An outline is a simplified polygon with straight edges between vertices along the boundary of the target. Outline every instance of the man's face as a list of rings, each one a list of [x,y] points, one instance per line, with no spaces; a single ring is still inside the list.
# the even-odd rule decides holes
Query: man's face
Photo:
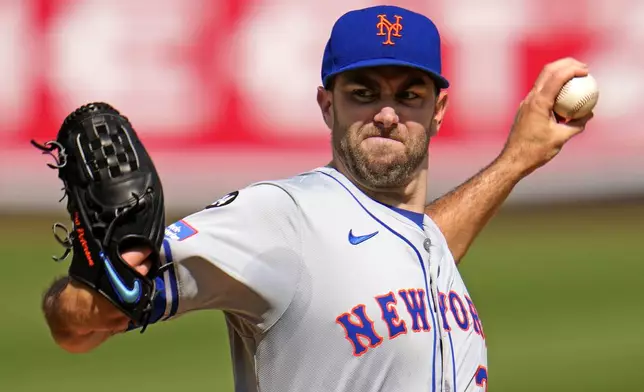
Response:
[[[434,83],[425,72],[406,67],[378,67],[342,73],[335,78],[331,91],[319,89],[318,100],[326,121],[332,132],[332,142],[336,159],[341,159],[345,167],[360,184],[372,190],[403,187],[408,184],[419,169],[426,165],[430,138],[437,132],[443,117],[447,100],[446,93],[442,92],[437,96]]]

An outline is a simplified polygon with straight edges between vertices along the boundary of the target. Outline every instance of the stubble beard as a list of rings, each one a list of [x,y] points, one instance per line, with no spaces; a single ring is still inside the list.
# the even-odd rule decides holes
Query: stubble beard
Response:
[[[410,183],[421,165],[427,156],[429,143],[429,136],[426,132],[423,140],[417,141],[410,145],[406,144],[404,157],[400,157],[387,163],[371,161],[367,152],[360,147],[361,140],[347,129],[339,129],[334,135],[343,135],[339,141],[333,141],[334,147],[339,154],[347,170],[363,185],[373,190],[402,188]]]

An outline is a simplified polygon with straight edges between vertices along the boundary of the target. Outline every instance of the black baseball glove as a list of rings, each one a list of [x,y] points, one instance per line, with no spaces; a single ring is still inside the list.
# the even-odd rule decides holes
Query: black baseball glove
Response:
[[[58,261],[64,260],[73,249],[73,255],[69,270],[70,276],[102,294],[144,330],[150,319],[155,291],[154,279],[159,273],[160,260],[159,253],[164,234],[165,220],[163,193],[161,182],[151,159],[127,118],[106,103],[91,103],[78,108],[65,119],[58,133],[56,140],[47,142],[42,145],[32,141],[33,145],[54,157],[56,163],[47,165],[58,170],[58,176],[63,181],[65,195],[61,201],[67,196],[67,208],[74,228],[70,232],[61,223],[55,223],[53,228],[55,237],[67,249],[62,257],[53,257]],[[152,267],[146,276],[141,275],[120,258],[123,251],[140,246],[151,248]],[[64,237],[59,234],[63,229]]]

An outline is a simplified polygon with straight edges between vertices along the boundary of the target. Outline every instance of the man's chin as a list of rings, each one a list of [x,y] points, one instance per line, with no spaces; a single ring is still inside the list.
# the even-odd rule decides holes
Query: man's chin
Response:
[[[363,170],[373,176],[381,177],[385,177],[389,175],[393,172],[401,172],[401,168],[406,166],[407,162],[403,160],[398,159],[394,160],[388,159],[378,159],[366,163]]]
[[[406,185],[411,180],[409,173],[406,173],[400,170],[400,165],[395,163],[390,165],[382,165],[362,167],[359,171],[359,180],[362,184],[364,186],[372,190],[398,188]]]

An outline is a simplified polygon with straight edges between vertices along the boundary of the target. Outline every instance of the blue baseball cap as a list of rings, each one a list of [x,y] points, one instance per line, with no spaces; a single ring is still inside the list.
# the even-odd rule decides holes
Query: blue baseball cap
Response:
[[[347,71],[366,67],[385,66],[407,66],[427,72],[438,88],[449,88],[449,81],[442,76],[441,51],[441,41],[437,26],[428,18],[415,12],[396,6],[375,6],[346,12],[335,22],[324,52],[321,71],[322,83],[325,87],[334,75]]]

